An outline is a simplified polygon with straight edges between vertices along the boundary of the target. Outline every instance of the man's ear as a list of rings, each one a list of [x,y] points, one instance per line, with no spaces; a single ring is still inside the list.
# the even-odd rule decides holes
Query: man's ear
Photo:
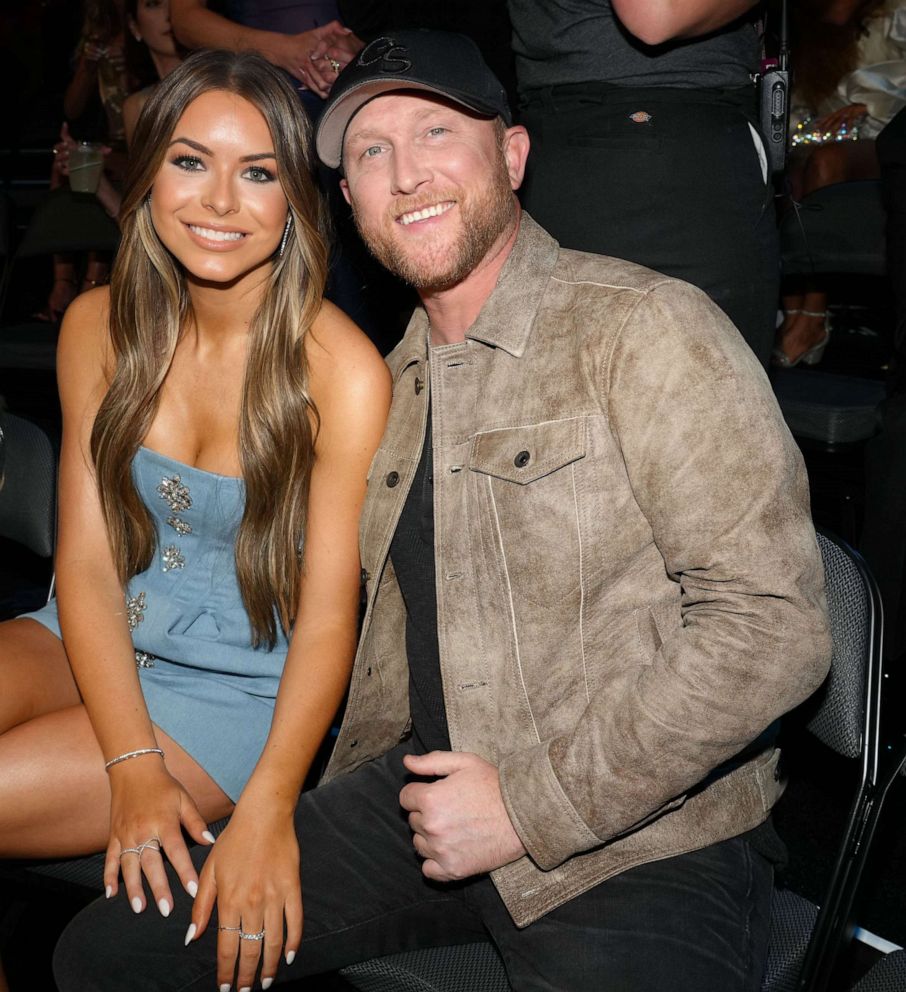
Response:
[[[522,183],[525,171],[526,163],[530,148],[530,140],[527,130],[521,125],[516,125],[506,130],[503,142],[503,151],[511,184],[512,190],[518,190]]]
[[[348,182],[345,178],[341,178],[339,182],[340,188],[347,203],[351,205],[351,197]]]

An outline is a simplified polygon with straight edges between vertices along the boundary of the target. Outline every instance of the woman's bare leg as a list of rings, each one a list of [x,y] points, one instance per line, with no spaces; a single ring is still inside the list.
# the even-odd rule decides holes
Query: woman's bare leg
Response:
[[[828,143],[813,149],[799,172],[794,188],[801,198],[822,187],[843,182],[876,177],[880,174],[874,141]],[[779,331],[777,347],[793,362],[810,349],[820,345],[826,336],[826,323],[827,295],[820,280],[810,280],[798,309],[809,312],[788,315]],[[793,309],[784,301],[785,309]]]
[[[106,848],[109,821],[110,791],[102,754],[70,670],[61,640],[34,620],[22,619],[0,624],[0,683],[5,689],[0,695],[0,857],[58,857],[93,853]],[[232,803],[201,767],[159,728],[154,733],[165,754],[168,770],[188,791],[207,820],[216,820],[231,811]]]
[[[0,685],[4,686],[0,698],[0,734],[23,722],[45,714],[76,705],[81,701],[61,640],[35,620],[18,619],[0,623]]]

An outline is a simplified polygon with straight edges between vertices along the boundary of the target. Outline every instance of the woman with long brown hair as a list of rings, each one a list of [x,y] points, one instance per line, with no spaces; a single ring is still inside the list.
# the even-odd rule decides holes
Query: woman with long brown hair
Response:
[[[310,173],[309,127],[291,86],[257,55],[204,52],[190,58],[163,80],[139,118],[121,212],[123,239],[109,285],[82,295],[67,311],[59,345],[58,372],[64,420],[57,557],[58,608],[0,626],[0,857],[56,857],[105,850],[107,897],[116,895],[120,873],[135,913],[147,907],[142,875],[161,914],[174,905],[162,862],[165,854],[187,891],[216,899],[225,945],[238,955],[262,948],[275,967],[286,927],[286,953],[300,940],[299,852],[291,819],[299,790],[344,693],[355,644],[360,575],[357,529],[368,467],[384,427],[390,394],[389,372],[364,335],[322,297],[327,263],[320,201]],[[233,812],[198,879],[181,832],[209,844],[206,823]]]

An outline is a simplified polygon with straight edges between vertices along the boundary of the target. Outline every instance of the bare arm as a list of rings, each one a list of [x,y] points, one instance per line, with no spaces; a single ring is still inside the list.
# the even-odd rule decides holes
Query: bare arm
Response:
[[[154,730],[141,692],[126,615],[124,590],[116,574],[97,491],[89,444],[94,417],[106,390],[110,356],[107,331],[109,292],[106,287],[84,293],[67,309],[58,346],[58,375],[63,415],[63,438],[60,475],[60,520],[56,564],[60,624],[69,661],[104,757],[108,759],[137,749],[157,746]],[[117,887],[120,848],[135,846],[157,835],[187,889],[197,878],[181,834],[180,823],[199,841],[206,825],[188,795],[169,774],[164,761],[154,754],[121,763],[110,770],[112,800],[111,829],[104,880],[112,893]],[[153,885],[156,903],[170,894],[161,870]],[[131,898],[144,906],[140,877],[127,886]]]
[[[63,101],[64,114],[67,119],[72,120],[78,118],[85,110],[92,96],[97,90],[98,83],[97,64],[97,46],[91,45],[85,45],[79,55],[73,76],[64,94]]]
[[[326,96],[336,76],[321,56],[328,51],[344,65],[362,45],[355,36],[337,21],[298,34],[290,35],[243,26],[208,9],[205,0],[171,0],[170,13],[173,30],[178,40],[189,49],[216,48],[234,51],[251,50],[257,51],[272,63],[286,71],[322,96]]]
[[[306,347],[310,363],[310,388],[321,418],[309,494],[301,591],[294,630],[279,689],[273,721],[263,753],[237,805],[232,821],[220,838],[204,870],[192,918],[195,934],[205,930],[216,898],[219,920],[243,919],[243,926],[266,930],[261,978],[274,977],[283,944],[284,918],[287,926],[286,953],[298,951],[302,926],[298,847],[292,819],[302,784],[346,690],[355,649],[360,583],[358,524],[365,493],[367,471],[382,435],[390,402],[390,375],[383,361],[361,332],[328,303]],[[235,934],[220,932],[218,983],[230,983],[239,942]],[[244,948],[236,987],[251,987],[257,965]]]
[[[658,45],[671,40],[695,37],[713,32],[737,19],[754,7],[758,0],[612,0],[613,11],[629,32],[648,45]]]

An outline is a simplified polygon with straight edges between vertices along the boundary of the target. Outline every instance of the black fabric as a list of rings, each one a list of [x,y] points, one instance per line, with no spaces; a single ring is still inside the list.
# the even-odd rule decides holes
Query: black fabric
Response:
[[[647,45],[626,30],[615,15],[610,0],[509,0],[510,15],[513,25],[513,41],[520,93],[529,88],[575,82],[604,81],[626,86],[638,85],[703,88],[744,85],[758,67],[758,40],[751,12],[718,31],[692,39],[676,40],[655,46]]]
[[[427,430],[421,458],[391,544],[390,555],[406,608],[406,648],[410,674],[409,691],[413,736],[419,753],[435,750],[450,750],[439,655],[435,582],[432,440],[429,409]]]
[[[767,364],[772,346],[779,285],[779,253],[771,187],[765,182],[750,126],[754,112],[754,90],[714,91],[622,87],[594,84],[538,90],[524,106],[521,117],[533,140],[522,201],[535,219],[565,247],[623,258],[699,286],[726,312],[762,363]]]
[[[426,881],[412,846],[408,823],[398,804],[398,792],[408,778],[401,757],[412,750],[411,742],[301,797],[295,824],[300,841],[305,928],[302,944],[292,966],[281,965],[275,985],[370,958],[426,946],[468,943],[491,938],[503,958],[512,988],[523,991],[638,992],[642,989],[669,989],[673,992],[716,990],[758,992],[767,945],[772,881],[771,867],[740,837],[692,853],[639,866],[603,882],[521,930],[514,925],[489,878],[483,875],[463,883],[439,884]],[[167,919],[152,910],[134,915],[123,892],[112,900],[99,899],[75,919],[64,934],[54,957],[59,992],[207,992],[216,987],[216,932],[212,927],[187,947],[182,946],[193,902],[174,878],[171,882],[176,905]],[[198,865],[208,849],[192,852]]]
[[[860,547],[874,574],[881,590],[885,615],[885,648],[891,658],[906,652],[906,109],[898,113],[878,136],[877,147],[881,170],[882,193],[887,213],[887,265],[896,303],[896,324],[893,352],[887,386],[887,400],[882,406],[882,430],[868,445],[866,452],[866,497],[865,522]]]

